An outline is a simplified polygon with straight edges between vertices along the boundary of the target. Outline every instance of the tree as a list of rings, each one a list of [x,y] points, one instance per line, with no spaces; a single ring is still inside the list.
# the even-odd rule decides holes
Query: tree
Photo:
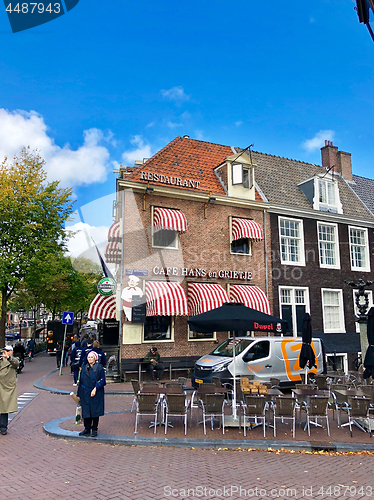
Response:
[[[57,182],[47,183],[44,168],[44,161],[37,152],[27,148],[22,148],[19,157],[15,156],[10,164],[6,157],[0,166],[0,281],[1,303],[0,334],[0,346],[4,345],[7,304],[10,297],[21,285],[28,273],[32,262],[38,252],[42,250],[56,248],[56,242],[63,246],[66,236],[64,229],[64,223],[69,217],[72,212],[73,202],[71,196],[71,189],[62,189]]]

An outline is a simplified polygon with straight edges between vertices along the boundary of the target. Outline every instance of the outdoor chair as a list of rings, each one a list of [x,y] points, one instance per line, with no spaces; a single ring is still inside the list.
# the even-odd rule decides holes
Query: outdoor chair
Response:
[[[187,418],[188,402],[184,394],[172,394],[166,395],[165,400],[165,434],[167,433],[168,421],[169,417],[182,417],[184,420],[185,436],[187,432]]]
[[[216,387],[221,387],[221,379],[218,377],[212,377],[212,383],[214,383]]]
[[[211,423],[211,428],[213,431],[213,417],[220,417],[222,424],[223,434],[225,433],[224,420],[224,408],[226,403],[225,394],[205,394],[205,401],[199,400],[203,413],[203,420],[204,434],[206,434],[206,419],[210,417]]]
[[[273,412],[273,417],[274,437],[276,437],[276,419],[282,419],[282,424],[285,418],[286,419],[292,420],[293,438],[295,438],[296,414],[296,398],[290,397],[281,396],[277,396],[272,406]]]
[[[183,388],[182,384],[181,384],[177,382],[168,382],[164,384],[165,388],[179,388],[181,395],[183,392]]]
[[[369,411],[374,411],[374,389],[373,385],[359,385],[361,386],[357,386],[357,389],[364,393],[365,397],[369,399],[370,401],[370,406]]]
[[[199,400],[205,401],[205,397],[207,393],[214,394],[215,392],[216,385],[213,383],[202,383],[204,384],[200,384],[199,388],[193,392],[191,399],[190,409],[192,415],[192,409],[194,408],[198,408],[199,406]],[[199,392],[200,387],[204,392]]]
[[[138,417],[143,415],[154,416],[154,422],[150,425],[154,425],[154,433],[156,433],[157,425],[157,418],[159,407],[159,395],[153,394],[137,394],[137,405],[135,423],[135,429],[134,433],[137,434]]]
[[[333,399],[333,419],[334,417],[334,407],[337,414],[337,419],[338,427],[340,427],[341,423],[341,413],[342,409],[346,407],[348,405],[348,401],[346,396],[339,394],[338,390],[346,390],[347,386],[343,384],[332,384],[331,387],[331,395]]]
[[[130,412],[133,412],[134,408],[136,408],[137,400],[137,395],[139,394],[140,390],[140,384],[138,380],[132,379],[131,382],[134,393],[134,399],[133,399],[131,408]]]
[[[266,432],[266,422],[265,413],[267,405],[266,398],[262,395],[244,395],[244,401],[242,405],[244,421],[244,438],[246,435],[246,419],[254,419],[254,425],[250,427],[251,430],[258,425],[262,425],[257,422],[262,420],[263,430],[263,434],[265,438]]]
[[[371,419],[369,418],[370,404],[370,399],[362,397],[350,397],[349,403],[344,409],[348,415],[348,423],[350,430],[351,437],[353,437],[352,430],[352,424],[356,425],[359,428],[366,433],[366,429],[359,424],[357,418],[366,419],[369,426],[370,439],[372,435],[371,428]]]
[[[181,384],[183,385],[181,386],[185,386],[187,381],[187,378],[185,377],[178,377],[177,382]]]
[[[270,381],[272,389],[273,388],[279,388],[280,386],[280,380],[281,379],[277,378],[270,377]]]
[[[149,388],[150,393],[151,391],[152,393],[152,387],[159,387],[159,383],[156,381],[146,381],[148,382],[143,382],[142,386],[143,392],[147,392]]]
[[[320,390],[324,390],[329,391],[329,395],[330,393],[331,385],[328,380],[327,377],[321,376],[316,375],[315,378],[316,384],[318,389]]]
[[[313,419],[313,423],[317,424],[317,419],[322,418],[326,419],[326,424],[328,436],[330,436],[330,433],[328,417],[328,404],[329,398],[326,396],[313,396],[309,398],[309,401],[306,407],[307,419],[308,436],[310,436],[310,427],[311,419]]]

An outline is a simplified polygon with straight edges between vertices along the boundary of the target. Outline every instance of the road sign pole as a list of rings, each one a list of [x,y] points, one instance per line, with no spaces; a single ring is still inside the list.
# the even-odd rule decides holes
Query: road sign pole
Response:
[[[65,346],[66,338],[67,328],[67,324],[65,324],[65,327],[63,341],[61,357],[60,364],[60,370],[59,374],[61,377],[62,373],[62,369],[64,356]]]

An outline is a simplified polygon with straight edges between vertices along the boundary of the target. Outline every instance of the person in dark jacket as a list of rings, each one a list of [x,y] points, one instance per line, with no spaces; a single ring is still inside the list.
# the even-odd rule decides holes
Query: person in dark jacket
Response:
[[[98,362],[104,366],[105,367],[107,363],[106,355],[105,355],[104,351],[100,348],[100,344],[98,340],[94,340],[92,343],[92,346],[88,346],[84,349],[82,353],[82,357],[80,365],[82,366],[82,365],[87,363],[87,357],[89,352],[93,351],[97,353],[98,355]]]
[[[56,362],[58,370],[60,368],[62,353],[62,346],[61,341],[57,341],[56,348]]]
[[[148,363],[148,369],[150,376],[151,380],[154,380],[155,376],[154,375],[155,370],[156,372],[156,379],[161,380],[164,370],[164,368],[161,362],[161,358],[159,353],[158,352],[156,347],[152,347],[151,349],[144,358],[143,362]]]
[[[73,386],[77,386],[79,370],[79,362],[81,357],[82,351],[81,344],[79,340],[76,340],[72,351],[70,356],[72,373],[73,371],[74,381]]]
[[[104,415],[104,386],[106,385],[105,372],[103,366],[97,362],[98,356],[96,352],[92,351],[88,354],[87,359],[88,363],[82,366],[79,382],[77,396],[79,397],[82,410],[82,416],[85,429],[78,434],[81,436],[90,435],[93,437],[97,437],[98,424],[100,416]]]

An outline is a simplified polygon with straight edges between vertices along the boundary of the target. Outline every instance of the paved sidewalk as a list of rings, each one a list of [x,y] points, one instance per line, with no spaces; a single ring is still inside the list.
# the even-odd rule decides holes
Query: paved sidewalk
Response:
[[[164,426],[158,427],[154,435],[154,428],[148,428],[152,417],[142,416],[138,428],[138,434],[134,434],[135,413],[130,412],[133,398],[131,383],[118,383],[106,385],[106,414],[100,418],[99,433],[97,438],[84,438],[91,441],[94,439],[100,442],[112,444],[137,445],[193,447],[207,448],[254,449],[283,449],[292,450],[353,452],[366,450],[374,452],[374,438],[370,438],[368,434],[353,425],[353,437],[350,436],[349,426],[338,428],[336,418],[333,420],[333,412],[329,410],[330,438],[325,428],[311,426],[311,436],[309,437],[303,423],[298,423],[296,429],[296,439],[292,438],[292,430],[290,422],[277,420],[277,436],[273,437],[273,430],[267,427],[265,439],[261,426],[247,432],[247,438],[243,434],[243,430],[236,427],[226,427],[224,436],[216,421],[214,431],[208,423],[206,437],[203,432],[201,411],[196,409],[188,413],[188,426],[187,437],[184,433],[182,418],[172,418],[171,422],[174,427],[167,430],[167,435],[164,434]],[[76,393],[76,388],[72,386],[72,379],[69,375],[70,369],[64,367],[62,376],[56,371],[51,372],[34,386],[39,389],[61,394],[68,399],[67,403],[71,408],[71,416],[62,417],[49,422],[44,425],[44,431],[53,436],[68,439],[83,440],[78,434],[84,426],[76,424],[74,416],[75,404],[68,395],[73,389]]]

